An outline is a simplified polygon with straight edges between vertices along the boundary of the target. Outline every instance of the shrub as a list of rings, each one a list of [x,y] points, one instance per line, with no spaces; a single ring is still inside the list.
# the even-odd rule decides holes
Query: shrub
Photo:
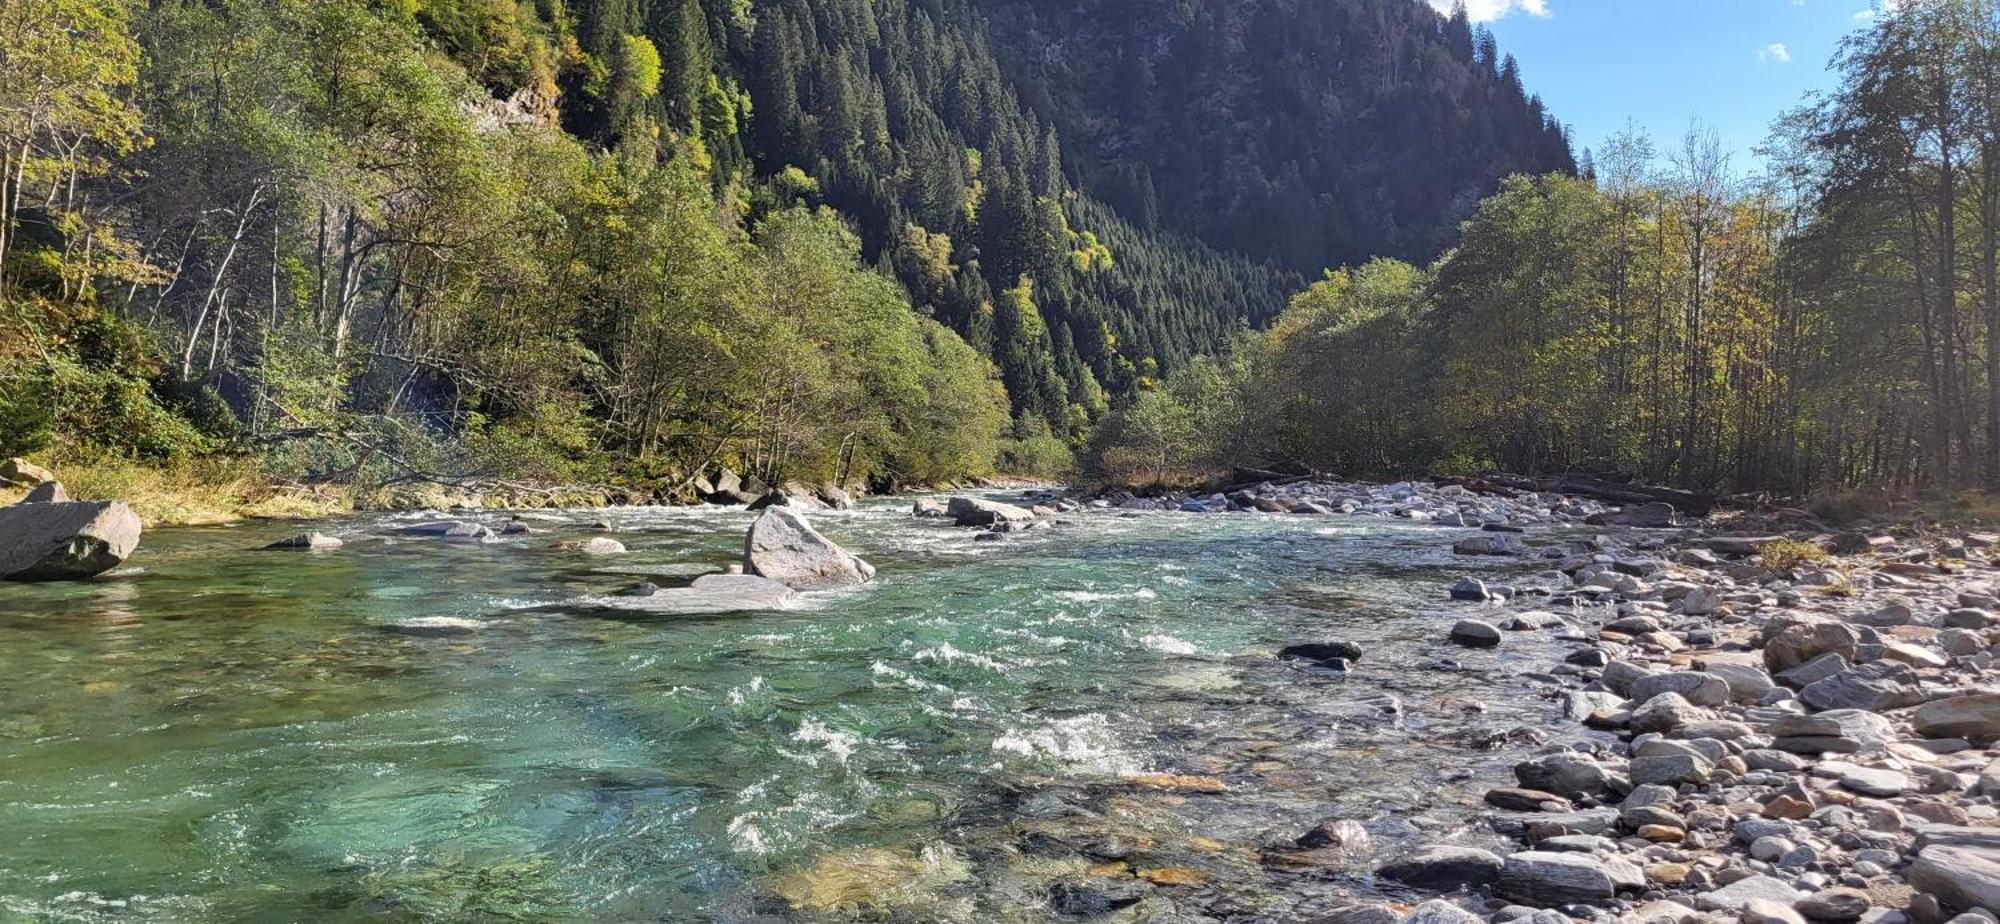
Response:
[[[1828,553],[1816,544],[1786,539],[1781,539],[1766,543],[1759,547],[1759,555],[1765,567],[1776,572],[1789,572],[1802,565],[1823,562],[1828,558]]]

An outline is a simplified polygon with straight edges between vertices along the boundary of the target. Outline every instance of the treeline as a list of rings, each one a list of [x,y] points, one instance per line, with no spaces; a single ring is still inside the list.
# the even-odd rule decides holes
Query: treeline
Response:
[[[1452,251],[1426,269],[1384,259],[1333,272],[1298,295],[1268,332],[1246,337],[1225,360],[1193,364],[1112,415],[1092,452],[1097,471],[1118,480],[1172,480],[1231,465],[1297,460],[1352,474],[1392,475],[1420,471],[1611,471],[1705,489],[1801,493],[1858,485],[1905,488],[2000,484],[2000,14],[1991,0],[1930,0],[1907,4],[1847,40],[1837,61],[1839,89],[1782,118],[1772,136],[1767,176],[1733,177],[1713,137],[1697,130],[1666,152],[1629,132],[1596,153],[1583,176],[1514,177],[1482,204]]]
[[[530,5],[376,4],[345,0],[161,0],[138,10],[115,0],[13,0],[0,7],[0,204],[0,454],[49,448],[165,459],[225,450],[265,452],[279,474],[316,479],[491,474],[552,479],[603,479],[613,471],[673,483],[723,461],[759,476],[930,481],[987,471],[1008,421],[1005,393],[990,362],[955,333],[916,310],[898,282],[863,261],[861,241],[797,170],[766,180],[715,171],[719,158],[697,135],[655,118],[674,58],[624,32],[615,59],[581,51],[578,34]],[[558,97],[607,128],[602,147],[554,125]]]

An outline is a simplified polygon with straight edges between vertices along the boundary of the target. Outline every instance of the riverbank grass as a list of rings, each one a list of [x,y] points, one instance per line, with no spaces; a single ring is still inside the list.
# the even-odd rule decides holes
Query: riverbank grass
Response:
[[[293,519],[324,517],[352,510],[351,492],[337,488],[297,489],[272,483],[251,460],[208,458],[166,463],[152,463],[113,458],[54,459],[48,463],[72,498],[80,500],[122,500],[129,504],[148,527],[212,525],[254,518]],[[0,495],[0,504],[18,501],[26,490],[12,490]]]

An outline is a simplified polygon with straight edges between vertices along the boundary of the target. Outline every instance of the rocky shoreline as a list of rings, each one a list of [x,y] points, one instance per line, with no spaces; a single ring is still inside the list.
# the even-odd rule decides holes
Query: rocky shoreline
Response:
[[[1095,498],[1091,505],[1132,509],[1382,515],[1483,530],[1454,543],[1455,553],[1546,563],[1547,569],[1510,587],[1466,576],[1439,603],[1441,643],[1505,649],[1520,634],[1552,635],[1569,649],[1560,662],[1518,665],[1562,688],[1565,714],[1599,733],[1580,745],[1553,745],[1513,766],[1517,785],[1492,789],[1459,838],[1431,843],[1372,868],[1383,889],[1417,898],[1415,906],[1364,901],[1311,919],[1317,924],[1616,921],[1893,922],[1992,921],[2000,907],[2000,750],[2000,673],[1994,665],[2000,622],[1993,534],[1909,529],[1831,530],[1800,511],[1688,522],[1663,504],[1616,508],[1574,498],[1523,493],[1503,497],[1423,484],[1373,486],[1307,481],[1205,496]],[[1367,855],[1367,833],[1351,821],[1329,821],[1298,833],[1294,849]],[[1340,671],[1367,653],[1338,639],[1312,639],[1279,652]],[[1634,527],[1595,537],[1574,526]]]

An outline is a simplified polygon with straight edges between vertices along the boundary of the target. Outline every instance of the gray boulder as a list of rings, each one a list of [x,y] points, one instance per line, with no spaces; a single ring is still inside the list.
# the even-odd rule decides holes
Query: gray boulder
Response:
[[[1918,733],[1929,738],[1963,738],[1987,742],[2000,736],[2000,693],[1984,692],[1946,698],[1926,703],[1914,711],[1912,721]]]
[[[1501,634],[1497,628],[1485,622],[1467,619],[1458,622],[1451,628],[1448,638],[1454,643],[1468,647],[1494,647],[1500,644]]]
[[[54,472],[17,457],[8,459],[0,465],[0,485],[20,487],[28,487],[55,480]]]
[[[42,482],[34,486],[20,502],[24,504],[33,503],[58,503],[67,502],[71,499],[62,483],[58,481],[51,480]]]
[[[25,581],[70,580],[92,577],[122,563],[138,544],[143,527],[137,515],[123,502],[72,502],[23,503],[0,508],[0,579]]]
[[[1730,687],[1727,681],[1711,673],[1696,671],[1673,671],[1650,674],[1635,680],[1630,686],[1630,698],[1643,702],[1663,693],[1677,693],[1693,705],[1710,707],[1723,705],[1730,701]]]
[[[947,504],[947,511],[957,526],[991,526],[1007,523],[1023,523],[1035,519],[1032,511],[1016,506],[986,499],[964,496],[951,498]]]
[[[1807,684],[1800,692],[1800,699],[1816,710],[1858,709],[1876,712],[1914,705],[1923,702],[1925,695],[1916,674],[1909,666],[1896,661],[1882,660],[1868,663]]]
[[[1616,891],[1616,884],[1610,872],[1603,863],[1586,854],[1530,850],[1506,856],[1500,883],[1501,891],[1514,899],[1540,905],[1553,905],[1597,902],[1612,898]]]
[[[876,570],[865,561],[818,533],[799,512],[783,505],[766,508],[749,531],[746,542],[744,569],[747,574],[768,578],[795,589],[811,589],[860,584],[872,579]]]

